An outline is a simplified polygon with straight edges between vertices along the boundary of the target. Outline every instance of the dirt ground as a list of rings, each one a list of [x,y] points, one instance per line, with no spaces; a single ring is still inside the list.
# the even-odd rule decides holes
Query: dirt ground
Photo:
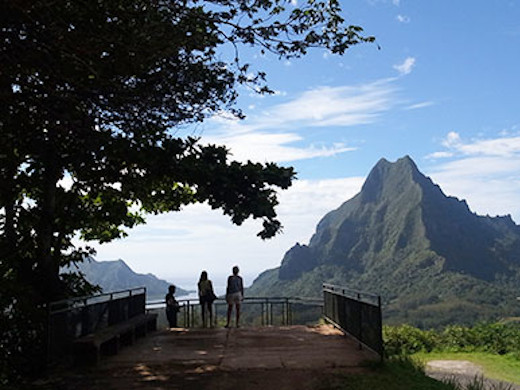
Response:
[[[133,345],[124,349],[117,355],[103,359],[97,367],[64,372],[54,377],[53,383],[48,383],[49,387],[58,390],[77,390],[178,389],[225,390],[230,389],[265,390],[316,389],[325,377],[331,373],[351,373],[364,371],[367,362],[379,360],[376,354],[366,349],[360,349],[357,343],[330,326],[323,325],[313,327],[299,326],[227,329],[184,329],[160,330],[138,341]]]

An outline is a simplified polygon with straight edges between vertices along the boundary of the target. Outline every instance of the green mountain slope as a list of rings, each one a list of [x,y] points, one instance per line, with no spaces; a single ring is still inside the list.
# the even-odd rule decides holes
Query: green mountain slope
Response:
[[[118,291],[136,287],[146,286],[147,290],[147,299],[151,300],[164,298],[171,283],[158,278],[152,274],[140,274],[136,273],[121,259],[113,261],[102,261],[98,262],[91,258],[89,258],[75,267],[63,270],[66,272],[73,270],[82,272],[90,283],[101,286],[104,292]],[[177,296],[187,295],[189,292],[177,286],[176,293]]]
[[[520,306],[515,298],[520,294],[520,227],[513,222],[510,216],[493,218],[476,215],[470,211],[465,201],[445,196],[440,188],[421,173],[409,156],[392,163],[382,159],[371,171],[359,194],[325,216],[319,223],[308,245],[296,245],[286,253],[279,268],[267,271],[259,276],[250,289],[252,295],[297,295],[320,296],[322,282],[334,283],[383,295],[385,319],[391,322],[411,322],[417,325],[432,326],[455,322],[465,323],[520,313]]]

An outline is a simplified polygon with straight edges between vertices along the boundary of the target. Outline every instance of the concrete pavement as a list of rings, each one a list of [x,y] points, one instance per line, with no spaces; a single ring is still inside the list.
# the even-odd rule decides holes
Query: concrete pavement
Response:
[[[378,355],[366,349],[360,350],[357,343],[329,325],[310,327],[304,326],[201,329],[183,329],[161,330],[138,341],[132,346],[122,349],[119,354],[103,359],[97,368],[79,370],[63,378],[62,389],[101,389],[105,390],[134,389],[209,389],[213,390],[242,389],[254,390],[274,387],[278,390],[303,389],[313,389],[319,386],[320,379],[332,372],[352,373],[362,371],[366,361],[378,361]]]

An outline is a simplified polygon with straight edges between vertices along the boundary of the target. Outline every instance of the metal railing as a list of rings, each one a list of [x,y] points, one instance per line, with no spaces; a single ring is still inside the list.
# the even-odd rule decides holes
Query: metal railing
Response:
[[[262,326],[281,325],[293,325],[296,319],[294,307],[303,307],[308,309],[317,308],[315,322],[321,317],[323,305],[323,300],[319,298],[287,297],[245,297],[241,306],[241,320],[242,324],[249,324]],[[181,299],[177,301],[180,305],[180,310],[178,314],[178,320],[179,326],[187,328],[200,326],[201,308],[199,300],[195,299]],[[213,321],[213,325],[218,324],[220,318],[226,319],[227,302],[222,298],[217,298],[213,304],[214,311]],[[165,304],[165,300],[156,300],[154,301],[147,301],[146,306],[148,310],[164,310]]]
[[[382,320],[381,301],[380,296],[356,291],[344,287],[328,284],[323,284],[324,304],[324,318],[339,328],[344,332],[355,338],[359,342],[360,347],[363,345],[377,353],[383,358]]]
[[[146,287],[140,287],[131,289],[83,297],[69,299],[53,302],[48,305],[48,360],[55,360],[67,354],[70,350],[72,343],[75,339],[112,325],[126,321],[145,312],[146,298]]]
[[[355,291],[338,285],[323,284],[323,298],[285,297],[245,297],[242,303],[241,325],[265,326],[316,323],[321,316],[360,342],[360,346],[364,345],[379,354],[382,359],[383,353],[381,307],[381,300],[379,296]],[[48,359],[53,360],[68,353],[74,339],[121,322],[148,311],[156,311],[164,316],[165,300],[146,301],[146,287],[132,289],[54,302],[48,305]],[[201,326],[201,306],[198,299],[181,299],[178,320],[179,326],[187,328]],[[227,303],[223,298],[218,298],[213,304],[213,326],[226,319]]]

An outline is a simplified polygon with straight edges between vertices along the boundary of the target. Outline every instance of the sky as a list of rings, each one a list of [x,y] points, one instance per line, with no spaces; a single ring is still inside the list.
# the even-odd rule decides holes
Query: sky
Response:
[[[188,206],[179,212],[147,217],[147,223],[131,230],[127,238],[95,247],[98,261],[122,259],[136,272],[153,274],[185,288],[194,288],[201,271],[206,269],[214,285],[221,288],[234,265],[239,266],[247,286],[262,272],[279,266],[285,252],[297,243],[307,244],[321,218],[357,193],[372,167],[382,158],[393,161],[406,155],[412,157],[420,170],[440,186],[446,194],[466,200],[471,210],[482,215],[510,215],[517,224],[520,220],[520,1],[446,0],[341,0],[347,23],[362,26],[367,34],[376,36],[376,44],[365,44],[353,47],[342,57],[320,50],[312,51],[304,58],[287,61],[261,54],[259,49],[242,50],[243,60],[266,72],[274,95],[260,96],[241,86],[237,105],[248,117],[244,120],[234,120],[225,115],[216,116],[182,134],[200,136],[202,143],[224,144],[230,148],[233,158],[242,161],[274,162],[296,168],[297,179],[289,190],[280,192],[278,210],[284,233],[264,242],[255,235],[261,230],[260,221],[249,221],[236,227],[219,211],[202,204]]]

